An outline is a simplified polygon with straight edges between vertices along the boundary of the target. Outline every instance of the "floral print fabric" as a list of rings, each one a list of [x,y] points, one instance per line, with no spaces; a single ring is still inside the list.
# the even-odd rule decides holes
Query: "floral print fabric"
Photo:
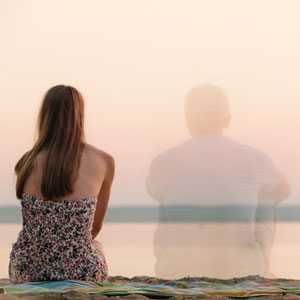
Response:
[[[92,241],[91,229],[95,211],[96,198],[88,198],[74,201],[66,200],[58,202],[48,201],[25,194],[24,193],[21,201],[23,220],[23,228],[20,232],[16,243],[12,243],[12,250],[10,254],[9,271],[9,275],[11,283],[18,283],[40,281],[63,280],[107,281],[108,271],[104,254],[98,242]]]

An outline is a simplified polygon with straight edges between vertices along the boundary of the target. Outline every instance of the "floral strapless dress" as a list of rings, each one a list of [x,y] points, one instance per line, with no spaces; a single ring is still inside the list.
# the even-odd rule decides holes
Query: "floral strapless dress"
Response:
[[[10,254],[9,271],[9,278],[12,283],[17,283],[41,281],[64,280],[107,281],[108,274],[108,270],[102,246],[99,242],[92,240],[91,229],[95,211],[96,198],[89,198],[71,201],[65,200],[60,202],[46,201],[42,199],[25,194],[24,193],[21,201],[23,220],[23,227],[18,236],[17,242],[12,244],[12,250]]]

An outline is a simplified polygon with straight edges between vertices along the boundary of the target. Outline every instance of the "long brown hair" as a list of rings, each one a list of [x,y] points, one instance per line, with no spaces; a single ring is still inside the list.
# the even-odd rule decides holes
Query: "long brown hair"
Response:
[[[77,178],[80,165],[82,151],[84,147],[84,130],[83,126],[84,120],[84,102],[82,96],[74,87],[61,85],[57,85],[49,89],[44,97],[40,110],[38,120],[38,135],[37,140],[31,150],[27,152],[20,158],[15,167],[15,172],[17,176],[16,189],[17,198],[21,199],[25,183],[30,174],[33,169],[36,156],[43,149],[47,150],[47,154],[43,168],[43,173],[41,183],[41,191],[45,199],[52,200],[60,198],[73,192],[73,183]]]

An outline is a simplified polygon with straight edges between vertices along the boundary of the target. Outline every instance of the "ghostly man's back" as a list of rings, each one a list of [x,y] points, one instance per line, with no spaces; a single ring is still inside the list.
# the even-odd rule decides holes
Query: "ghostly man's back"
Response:
[[[198,135],[160,155],[153,160],[147,180],[147,188],[150,195],[160,203],[160,220],[154,237],[154,251],[157,261],[155,266],[156,276],[170,278],[178,278],[184,276],[210,276],[222,278],[260,274],[264,275],[265,264],[264,255],[257,239],[257,230],[255,222],[255,218],[258,202],[258,196],[263,190],[267,193],[275,188],[279,181],[281,176],[269,157],[262,152],[251,147],[243,145],[223,136],[217,135]],[[270,207],[273,205],[271,197],[269,203],[263,204]]]

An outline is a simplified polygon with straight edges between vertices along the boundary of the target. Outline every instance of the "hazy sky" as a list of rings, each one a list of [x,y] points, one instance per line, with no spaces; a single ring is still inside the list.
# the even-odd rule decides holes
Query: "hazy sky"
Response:
[[[300,159],[299,155],[300,143],[300,73],[300,2],[295,0],[94,0],[0,0],[0,70],[1,116],[0,124],[1,142],[0,204],[15,204],[14,180],[13,169],[18,158],[33,145],[35,124],[40,103],[43,95],[48,88],[57,84],[70,84],[79,89],[84,96],[86,105],[86,136],[88,142],[112,154],[116,161],[116,176],[112,191],[111,205],[150,205],[155,203],[146,193],[144,183],[151,160],[159,153],[189,138],[183,118],[183,98],[188,89],[199,83],[211,83],[224,87],[230,100],[232,123],[226,135],[263,150],[271,156],[278,166],[289,178],[293,187],[293,195],[285,204],[298,204],[300,199]]]

